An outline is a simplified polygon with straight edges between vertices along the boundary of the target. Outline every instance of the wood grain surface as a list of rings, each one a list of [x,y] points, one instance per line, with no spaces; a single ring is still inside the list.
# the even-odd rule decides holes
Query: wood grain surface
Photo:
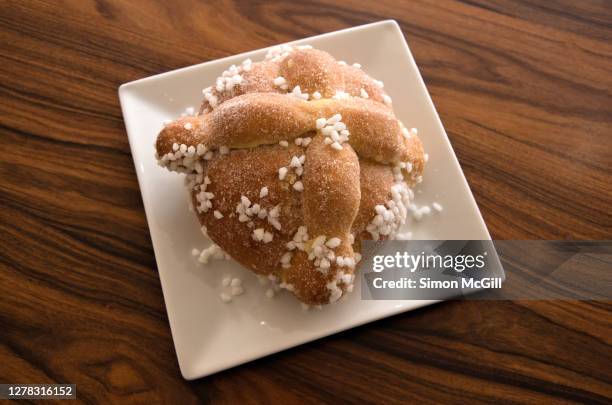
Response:
[[[282,42],[389,18],[396,19],[404,32],[493,237],[500,239],[611,239],[612,87],[612,4],[608,1],[346,1],[260,1],[222,2],[106,1],[0,1],[0,383],[76,383],[78,401],[93,403],[125,402],[208,403],[400,403],[555,402],[608,403],[612,400],[612,305],[608,302],[449,302],[380,321],[190,383],[180,378],[144,212],[117,97],[118,85],[138,78]]]

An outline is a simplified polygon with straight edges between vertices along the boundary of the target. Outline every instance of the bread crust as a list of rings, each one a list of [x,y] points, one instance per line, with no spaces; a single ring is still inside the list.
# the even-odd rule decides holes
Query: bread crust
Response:
[[[404,220],[409,188],[421,179],[425,157],[421,140],[396,118],[379,83],[358,68],[340,63],[325,52],[313,49],[290,49],[259,63],[251,63],[240,72],[239,83],[230,89],[206,89],[204,101],[197,116],[182,117],[166,125],[158,135],[155,147],[161,165],[171,170],[187,174],[187,181],[200,223],[205,226],[211,239],[236,261],[257,274],[274,279],[293,292],[302,302],[315,305],[333,302],[351,289],[361,240],[371,237],[384,238],[392,237]],[[348,140],[334,146],[322,126],[349,130]],[[391,214],[376,214],[387,209]]]

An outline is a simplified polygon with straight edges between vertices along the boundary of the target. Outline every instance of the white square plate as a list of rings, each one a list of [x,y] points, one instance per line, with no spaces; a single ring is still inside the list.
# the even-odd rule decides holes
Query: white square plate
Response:
[[[188,209],[188,197],[181,176],[170,173],[155,163],[153,144],[164,120],[177,118],[189,105],[198,108],[202,98],[202,89],[208,86],[231,64],[238,64],[247,57],[256,62],[263,59],[266,50],[258,50],[177,70],[122,85],[118,92],[150,230],[172,333],[182,375],[187,379],[194,379],[322,337],[369,322],[430,304],[434,301],[361,301],[359,287],[347,299],[319,310],[303,311],[295,298],[286,292],[271,300],[264,296],[265,287],[260,286],[256,277],[233,261],[214,261],[205,266],[197,265],[190,253],[193,247],[202,248],[211,243],[201,234],[197,218]],[[421,187],[417,188],[416,203],[420,205],[436,201],[444,205],[444,211],[420,222],[408,224],[415,239],[491,239],[410,51],[400,29],[395,21],[384,21],[299,40],[294,44],[308,44],[331,53],[336,59],[361,63],[365,71],[373,77],[384,81],[385,88],[392,98],[396,115],[409,127],[416,127],[430,157]],[[243,278],[246,293],[227,305],[219,299],[220,285],[224,274]]]

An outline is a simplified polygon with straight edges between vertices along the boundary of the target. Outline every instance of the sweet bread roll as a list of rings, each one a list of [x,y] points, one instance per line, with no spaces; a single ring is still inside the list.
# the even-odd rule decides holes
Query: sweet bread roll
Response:
[[[394,238],[405,221],[412,194],[410,187],[421,180],[424,162],[423,148],[415,130],[408,130],[394,115],[389,97],[384,93],[382,83],[371,78],[358,67],[338,62],[328,53],[310,48],[281,46],[271,50],[263,62],[254,63],[247,59],[241,66],[232,66],[210,87],[203,90],[204,100],[198,114],[181,118],[166,125],[157,137],[156,154],[161,167],[184,174],[199,220],[212,240],[234,259],[258,275],[267,276],[295,294],[304,303],[314,305],[333,303],[352,289],[354,273],[360,259],[359,249],[361,240]]]

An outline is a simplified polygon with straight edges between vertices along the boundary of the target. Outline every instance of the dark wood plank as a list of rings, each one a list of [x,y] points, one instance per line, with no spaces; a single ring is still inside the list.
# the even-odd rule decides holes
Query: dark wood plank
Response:
[[[387,18],[396,18],[404,31],[491,232],[497,239],[608,239],[612,237],[611,137],[612,107],[612,8],[608,1],[554,2],[483,0],[428,2],[363,1],[273,2],[128,2],[99,0],[58,3],[50,1],[5,1],[0,3],[0,281],[0,382],[69,382],[78,384],[78,398],[85,402],[125,401],[287,403],[350,402],[562,402],[609,403],[612,397],[611,305],[605,302],[449,302],[368,325],[190,383],[182,380],[178,371],[146,223],[116,93],[119,84],[160,72],[281,42]]]

